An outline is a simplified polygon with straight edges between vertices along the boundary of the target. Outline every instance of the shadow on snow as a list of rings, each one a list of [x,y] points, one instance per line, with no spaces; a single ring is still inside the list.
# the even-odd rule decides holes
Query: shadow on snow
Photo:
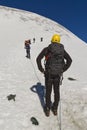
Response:
[[[30,89],[32,92],[37,93],[40,100],[40,102],[43,109],[45,105],[44,96],[45,98],[45,86],[41,85],[41,83],[39,81],[37,84],[32,86]]]

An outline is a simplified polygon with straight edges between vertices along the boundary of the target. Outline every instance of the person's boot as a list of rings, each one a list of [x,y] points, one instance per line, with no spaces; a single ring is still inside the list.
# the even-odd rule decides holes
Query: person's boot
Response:
[[[28,58],[30,59],[30,54],[28,54]]]
[[[28,58],[28,55],[25,56]]]
[[[47,107],[45,107],[44,110],[46,116],[49,117],[50,115],[50,109]]]
[[[53,105],[52,107],[52,111],[55,116],[57,116],[57,110]]]

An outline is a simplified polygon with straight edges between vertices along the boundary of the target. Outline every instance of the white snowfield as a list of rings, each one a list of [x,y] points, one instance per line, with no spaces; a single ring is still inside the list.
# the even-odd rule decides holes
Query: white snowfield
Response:
[[[87,44],[80,39],[71,32],[64,27],[57,23],[51,20],[34,13],[21,10],[14,9],[6,7],[0,6],[0,130],[87,130]],[[61,103],[58,112],[58,117],[54,116],[51,111],[50,117],[46,117],[43,111],[42,105],[44,104],[44,98],[43,94],[44,90],[44,75],[38,70],[36,62],[36,58],[43,48],[49,45],[51,40],[52,35],[56,33],[61,34],[61,43],[65,46],[65,50],[69,53],[73,61],[71,66],[68,71],[64,73],[63,78],[64,76],[63,82],[61,87],[60,85]],[[24,48],[24,41],[30,38],[32,43],[31,46],[31,59],[26,59],[26,51]],[[31,117],[35,117],[38,121],[40,125],[35,125],[30,121]],[[16,94],[15,100],[8,100],[7,97],[10,94]],[[33,44],[33,39],[35,37],[36,41]],[[42,86],[37,86],[39,81]],[[43,41],[41,43],[40,38],[43,37]],[[52,102],[53,100],[53,91],[52,93]],[[42,63],[44,68],[43,61]],[[74,79],[76,80],[69,80]]]

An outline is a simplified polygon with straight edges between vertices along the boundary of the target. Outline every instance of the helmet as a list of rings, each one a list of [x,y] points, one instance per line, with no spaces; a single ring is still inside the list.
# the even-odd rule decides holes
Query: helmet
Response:
[[[51,40],[52,43],[56,42],[54,43],[60,43],[60,35],[56,34],[54,34]]]

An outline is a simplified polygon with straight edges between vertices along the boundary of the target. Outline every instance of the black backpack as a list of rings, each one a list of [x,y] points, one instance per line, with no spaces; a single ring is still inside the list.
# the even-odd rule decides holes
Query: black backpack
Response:
[[[47,49],[46,62],[45,66],[46,70],[47,71],[48,71],[50,75],[61,75],[63,73],[64,59],[64,46],[61,44],[55,43],[53,43],[49,45]]]

